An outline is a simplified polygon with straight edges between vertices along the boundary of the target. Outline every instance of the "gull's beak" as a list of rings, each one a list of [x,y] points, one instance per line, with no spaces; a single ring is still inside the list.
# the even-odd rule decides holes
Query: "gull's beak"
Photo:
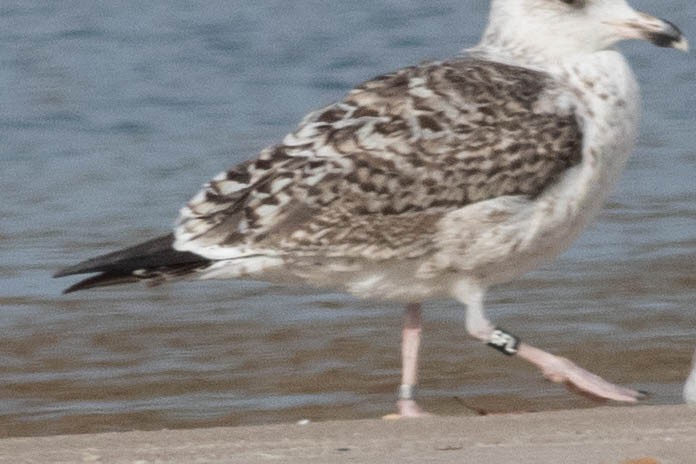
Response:
[[[688,41],[677,27],[669,21],[660,19],[644,13],[636,13],[630,20],[622,21],[607,21],[606,24],[611,25],[622,39],[638,39],[647,40],[659,47],[669,47],[681,50],[686,52],[689,48]]]

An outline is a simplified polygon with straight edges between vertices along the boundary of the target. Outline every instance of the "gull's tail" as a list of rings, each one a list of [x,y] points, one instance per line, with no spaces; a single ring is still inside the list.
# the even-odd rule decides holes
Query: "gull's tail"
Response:
[[[58,271],[53,277],[60,277],[77,274],[98,273],[98,275],[84,279],[64,290],[65,293],[97,287],[136,282],[144,280],[155,283],[172,278],[179,277],[205,267],[209,264],[210,260],[194,253],[177,251],[172,246],[174,240],[173,233],[140,244],[132,247],[89,259],[73,266]]]

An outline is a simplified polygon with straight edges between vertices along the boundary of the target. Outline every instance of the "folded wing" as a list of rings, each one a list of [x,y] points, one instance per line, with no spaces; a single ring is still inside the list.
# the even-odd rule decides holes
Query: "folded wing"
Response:
[[[376,259],[416,255],[427,252],[439,219],[449,211],[489,199],[513,195],[534,198],[559,179],[570,168],[580,163],[582,156],[582,130],[573,108],[561,104],[564,90],[543,73],[494,62],[465,58],[407,68],[372,80],[351,91],[342,101],[312,113],[282,143],[262,151],[260,156],[219,175],[182,209],[175,232],[175,247],[213,259],[226,259],[261,254],[305,254]]]

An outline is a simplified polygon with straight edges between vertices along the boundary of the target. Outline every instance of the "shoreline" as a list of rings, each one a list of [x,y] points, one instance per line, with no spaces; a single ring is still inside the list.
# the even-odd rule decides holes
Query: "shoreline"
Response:
[[[305,463],[354,462],[375,464],[396,462],[443,463],[451,462],[537,464],[585,464],[589,463],[628,464],[693,463],[696,446],[696,408],[679,405],[669,406],[602,407],[586,409],[481,416],[435,417],[423,419],[390,421],[381,419],[317,422],[302,425],[294,424],[151,431],[141,431],[0,439],[0,462],[25,463],[56,463],[91,462],[114,463],[240,463],[249,464],[279,462],[294,464]]]

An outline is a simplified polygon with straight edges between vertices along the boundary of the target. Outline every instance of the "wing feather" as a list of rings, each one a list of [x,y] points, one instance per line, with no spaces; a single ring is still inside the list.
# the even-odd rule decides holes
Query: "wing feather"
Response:
[[[230,250],[231,256],[260,249],[284,252],[383,258],[426,249],[439,219],[449,211],[494,198],[515,195],[535,197],[559,179],[566,170],[582,162],[582,130],[574,111],[563,102],[564,90],[547,74],[504,64],[467,58],[406,68],[374,79],[351,91],[342,101],[311,113],[281,144],[263,150],[259,156],[215,177],[181,212],[176,230],[176,249],[194,251],[206,257],[206,249]]]

